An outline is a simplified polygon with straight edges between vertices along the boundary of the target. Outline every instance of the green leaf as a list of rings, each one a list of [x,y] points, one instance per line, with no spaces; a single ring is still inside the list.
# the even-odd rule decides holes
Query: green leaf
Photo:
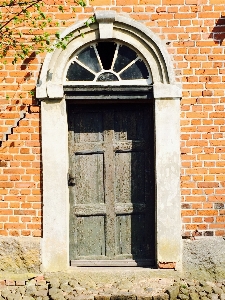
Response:
[[[79,5],[82,7],[86,7],[86,2],[84,0],[80,0],[77,2],[78,4]]]
[[[35,95],[34,91],[29,91],[29,93],[32,97],[33,96]]]
[[[55,35],[57,39],[60,39],[60,33],[58,32],[56,32]]]
[[[59,11],[64,12],[64,10],[63,6],[60,5],[58,8]]]

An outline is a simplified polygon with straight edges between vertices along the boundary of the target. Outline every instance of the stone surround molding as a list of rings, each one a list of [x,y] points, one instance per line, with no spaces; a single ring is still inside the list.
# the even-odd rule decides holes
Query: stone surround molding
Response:
[[[42,271],[58,271],[67,269],[69,265],[69,198],[67,181],[68,163],[68,133],[66,103],[64,96],[63,86],[65,75],[65,68],[72,54],[78,49],[92,42],[102,39],[108,39],[120,41],[137,50],[142,54],[151,70],[153,79],[153,91],[155,102],[155,149],[156,195],[156,260],[159,265],[163,263],[171,263],[176,264],[176,268],[180,268],[182,255],[181,238],[180,193],[180,110],[181,86],[176,82],[171,59],[162,41],[148,28],[132,19],[118,15],[113,11],[95,11],[96,22],[88,27],[84,26],[84,21],[69,27],[62,33],[62,37],[70,33],[74,33],[73,37],[65,50],[57,49],[52,53],[47,54],[42,69],[36,91],[37,98],[41,100],[42,148],[43,174],[43,227],[42,250]]]

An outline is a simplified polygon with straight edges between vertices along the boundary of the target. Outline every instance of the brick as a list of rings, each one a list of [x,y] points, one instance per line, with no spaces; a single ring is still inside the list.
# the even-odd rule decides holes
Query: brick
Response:
[[[117,6],[123,5],[121,6],[132,5],[138,5],[138,0],[117,0],[116,3]],[[94,0],[96,1],[98,0]],[[142,4],[144,4],[143,2]],[[145,4],[147,4],[146,2]]]
[[[213,231],[206,231],[202,234],[205,236],[213,236],[214,235]]]
[[[200,160],[218,160],[219,159],[219,155],[217,154],[200,154],[196,157]]]
[[[202,209],[202,207],[204,203],[200,203],[196,202],[198,203],[192,203],[191,205],[193,210],[194,209]]]
[[[221,222],[225,223],[225,216],[220,216],[216,218],[216,222],[221,223]],[[225,224],[223,224],[224,226],[225,228]],[[217,225],[218,225],[218,224],[217,223]]]
[[[41,230],[35,230],[32,232],[32,236],[35,237],[42,237],[42,233]]]
[[[225,230],[217,230],[215,233],[216,236],[224,236],[225,234]]]
[[[214,217],[205,217],[204,220],[204,222],[209,223],[213,223],[214,221]]]
[[[130,16],[135,19],[138,20],[149,20],[149,14],[145,14],[144,13],[140,14],[131,14]]]
[[[158,265],[159,268],[162,269],[175,269],[176,265],[176,263],[174,262],[159,262]]]
[[[7,162],[5,161],[0,161],[0,167],[7,167]]]
[[[91,5],[96,6],[107,5],[111,5],[111,3],[112,5],[111,0],[92,0]],[[119,5],[121,4],[116,3]]]
[[[6,284],[5,280],[0,280],[0,286],[5,286]]]
[[[225,202],[225,196],[220,196],[218,195],[214,196],[216,195],[212,196],[209,196],[208,199],[209,201],[216,202]]]
[[[24,229],[26,228],[26,224],[16,223],[5,223],[4,225],[4,229],[8,230],[11,229],[18,229],[16,230],[20,229]]]
[[[14,186],[14,183],[12,182],[6,182],[2,181],[4,182],[0,182],[0,188],[10,188]]]
[[[189,202],[197,202],[195,201],[199,202],[203,202],[206,201],[206,197],[204,196],[186,196],[186,201]]]
[[[217,216],[218,214],[219,213],[215,210],[199,210],[198,212],[197,210],[197,215],[206,216]]]
[[[160,5],[161,4],[161,0],[140,0],[140,5]],[[122,5],[124,5],[123,3]]]
[[[14,210],[14,215],[36,215],[36,211],[34,210]]]
[[[193,223],[202,223],[202,217],[193,217],[192,220]]]
[[[196,210],[188,210],[190,209],[186,210],[183,209],[181,213],[182,216],[192,216],[196,215]]]
[[[214,188],[219,187],[219,183],[215,182],[200,182],[196,185],[200,188]]]
[[[6,280],[5,282],[7,286],[15,286],[15,281],[13,280]]]

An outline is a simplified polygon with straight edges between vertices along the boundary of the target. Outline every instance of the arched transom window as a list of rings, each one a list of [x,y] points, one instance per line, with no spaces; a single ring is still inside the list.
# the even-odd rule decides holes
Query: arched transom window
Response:
[[[144,85],[153,83],[151,73],[143,57],[138,53],[129,47],[118,42],[99,42],[90,44],[86,47],[81,49],[74,53],[68,63],[66,70],[65,80],[64,84],[67,85],[76,84],[80,85],[84,84],[99,85],[105,84],[116,85],[134,85],[132,84]]]

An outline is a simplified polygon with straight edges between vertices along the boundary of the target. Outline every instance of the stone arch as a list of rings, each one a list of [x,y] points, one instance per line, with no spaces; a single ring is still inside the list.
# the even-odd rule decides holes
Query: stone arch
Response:
[[[50,99],[63,97],[63,80],[64,70],[67,63],[74,51],[87,44],[99,40],[115,40],[120,41],[128,45],[132,45],[133,48],[139,50],[145,58],[152,72],[154,87],[154,95],[158,98],[157,92],[164,88],[167,92],[165,96],[168,97],[172,97],[181,96],[181,89],[175,78],[172,61],[163,43],[156,34],[143,25],[129,18],[115,14],[115,11],[96,11],[95,14],[97,22],[88,27],[82,22],[73,25],[64,30],[61,36],[62,38],[69,34],[73,34],[73,37],[68,44],[66,50],[57,49],[52,53],[47,54],[42,68],[37,87],[37,96],[39,99],[46,98],[50,98]]]
[[[95,11],[96,22],[89,27],[85,26],[83,21],[68,28],[62,33],[62,37],[73,32],[73,36],[65,50],[57,49],[52,53],[47,54],[40,75],[36,90],[37,98],[42,101],[41,106],[42,138],[43,182],[43,227],[42,250],[42,271],[55,271],[67,269],[69,265],[69,202],[67,178],[68,168],[68,133],[66,104],[63,87],[64,83],[64,70],[69,59],[76,50],[96,40],[113,40],[120,41],[140,51],[151,69],[153,80],[153,89],[155,113],[155,139],[156,199],[157,206],[156,211],[156,260],[159,266],[163,263],[169,263],[173,266],[179,267],[181,263],[181,231],[180,208],[180,142],[179,135],[181,86],[176,82],[171,59],[162,41],[148,28],[132,19],[118,15],[113,11]]]

